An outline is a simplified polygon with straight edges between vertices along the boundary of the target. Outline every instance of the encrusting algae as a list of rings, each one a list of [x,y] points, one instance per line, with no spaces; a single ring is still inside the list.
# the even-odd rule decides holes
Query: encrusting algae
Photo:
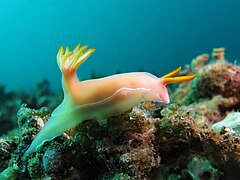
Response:
[[[233,120],[231,114],[240,109],[240,105],[238,89],[239,84],[238,80],[240,76],[239,67],[220,58],[208,60],[209,56],[205,54],[195,59],[184,71],[177,70],[162,77],[163,79],[176,80],[173,76],[178,73],[184,76],[191,76],[190,71],[199,74],[194,80],[179,84],[171,95],[173,103],[166,104],[158,101],[146,101],[138,103],[121,114],[115,113],[103,123],[93,118],[84,120],[80,116],[72,116],[73,120],[77,125],[67,130],[59,136],[39,146],[36,152],[24,156],[24,153],[32,142],[44,129],[52,118],[66,118],[68,113],[76,113],[83,105],[78,105],[77,101],[72,103],[61,112],[59,107],[52,114],[48,108],[44,107],[38,110],[30,109],[26,105],[22,105],[17,114],[17,120],[18,128],[1,137],[0,142],[0,179],[90,179],[114,180],[121,179],[128,180],[137,179],[184,179],[238,179],[240,175],[240,150],[239,121],[235,114]],[[71,92],[64,85],[65,100],[73,101],[73,97],[65,94]],[[65,63],[73,68],[73,63],[64,59]],[[62,48],[59,53],[65,57]],[[222,123],[211,125],[224,119]],[[231,126],[227,127],[229,123],[226,122],[231,122]],[[70,50],[66,49],[65,55]],[[97,97],[92,102],[98,101]],[[100,110],[96,108],[91,111]],[[219,128],[215,131],[217,124]],[[77,45],[78,50],[82,49]],[[90,81],[83,81],[78,84]],[[106,96],[101,99],[106,100]],[[58,130],[59,126],[53,130]],[[85,99],[85,102],[91,101]],[[91,81],[95,83],[99,81]]]

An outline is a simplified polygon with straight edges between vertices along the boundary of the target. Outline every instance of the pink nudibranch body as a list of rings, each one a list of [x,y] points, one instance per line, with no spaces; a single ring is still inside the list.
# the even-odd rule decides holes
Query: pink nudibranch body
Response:
[[[167,84],[192,80],[196,76],[195,74],[187,76],[171,77],[177,74],[181,70],[179,68],[159,78],[149,73],[139,72],[120,74],[98,79],[84,81],[80,82],[76,74],[77,69],[96,49],[92,49],[86,50],[87,46],[80,47],[79,43],[71,53],[67,46],[65,52],[62,46],[58,53],[57,58],[59,67],[62,72],[62,83],[64,94],[64,98],[62,102],[53,112],[49,120],[37,135],[28,149],[25,153],[25,156],[33,152],[46,141],[48,141],[60,135],[66,130],[75,126],[85,120],[92,119],[100,120],[105,119],[111,116],[118,115],[127,111],[142,101],[162,101],[165,103],[169,103],[169,97],[166,86]]]

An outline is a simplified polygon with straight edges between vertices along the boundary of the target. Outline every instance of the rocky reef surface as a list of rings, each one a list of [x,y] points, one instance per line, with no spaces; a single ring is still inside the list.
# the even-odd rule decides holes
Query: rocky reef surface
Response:
[[[0,83],[0,125],[1,123],[0,130],[0,136],[13,129],[17,127],[17,112],[19,108],[20,108],[22,104],[27,104],[28,108],[38,109],[42,107],[49,107],[50,109],[54,109],[60,103],[62,99],[62,95],[61,91],[54,91],[51,89],[49,81],[47,79],[43,79],[43,80],[37,83],[35,87],[31,90],[27,91],[22,89],[16,90],[7,91],[5,86],[4,85]]]
[[[61,95],[56,94],[47,88],[41,93],[24,94],[24,101],[17,95],[13,93],[13,99],[8,98],[10,95],[0,88],[1,98],[7,98],[2,100],[1,109],[12,102],[13,112],[19,107],[16,118],[14,114],[9,111],[1,114],[0,119],[2,129],[4,129],[3,119],[9,120],[18,126],[0,138],[0,179],[65,179],[69,180],[78,179],[88,180],[95,179],[113,179],[117,180],[138,179],[185,180],[192,179],[197,180],[204,179],[238,179],[240,175],[240,139],[239,135],[240,129],[240,116],[238,112],[240,108],[240,67],[225,60],[223,48],[214,49],[211,57],[207,54],[197,56],[181,73],[186,75],[192,72],[199,74],[192,82],[186,82],[170,88],[172,101],[168,106],[158,102],[147,102],[141,103],[129,111],[119,116],[109,118],[106,122],[100,122],[93,120],[87,120],[51,141],[45,143],[38,150],[27,157],[23,157],[24,152],[29,146],[36,135],[48,120],[54,108],[61,99]],[[45,86],[45,81],[40,87]]]

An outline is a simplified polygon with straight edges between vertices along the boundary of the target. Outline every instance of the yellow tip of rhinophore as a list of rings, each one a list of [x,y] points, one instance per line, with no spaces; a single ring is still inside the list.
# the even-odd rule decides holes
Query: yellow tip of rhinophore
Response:
[[[181,71],[181,67],[180,67],[175,70],[163,76],[162,77],[162,78],[166,78],[171,77],[177,74]]]
[[[193,80],[196,76],[196,74],[194,74],[192,75],[184,76],[174,77],[165,78],[163,79],[163,83],[167,85],[168,84],[182,82]]]

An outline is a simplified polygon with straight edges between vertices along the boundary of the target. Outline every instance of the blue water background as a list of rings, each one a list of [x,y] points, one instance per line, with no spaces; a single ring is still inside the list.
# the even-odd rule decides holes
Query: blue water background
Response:
[[[143,70],[154,73],[163,74],[178,67],[188,63],[196,56],[202,53],[211,53],[212,48],[217,47],[226,47],[226,58],[232,61],[240,59],[240,1],[236,0],[126,0],[10,0],[8,1],[1,1],[0,10],[0,83],[4,83],[8,89],[31,88],[38,81],[44,78],[48,78],[54,88],[60,88],[60,82],[61,75],[56,62],[56,54],[60,45],[68,45],[72,48],[79,42],[86,44],[97,49],[91,57],[79,68],[78,73],[81,79],[89,78],[91,72],[95,72],[105,75],[113,74],[117,70],[124,72]]]

